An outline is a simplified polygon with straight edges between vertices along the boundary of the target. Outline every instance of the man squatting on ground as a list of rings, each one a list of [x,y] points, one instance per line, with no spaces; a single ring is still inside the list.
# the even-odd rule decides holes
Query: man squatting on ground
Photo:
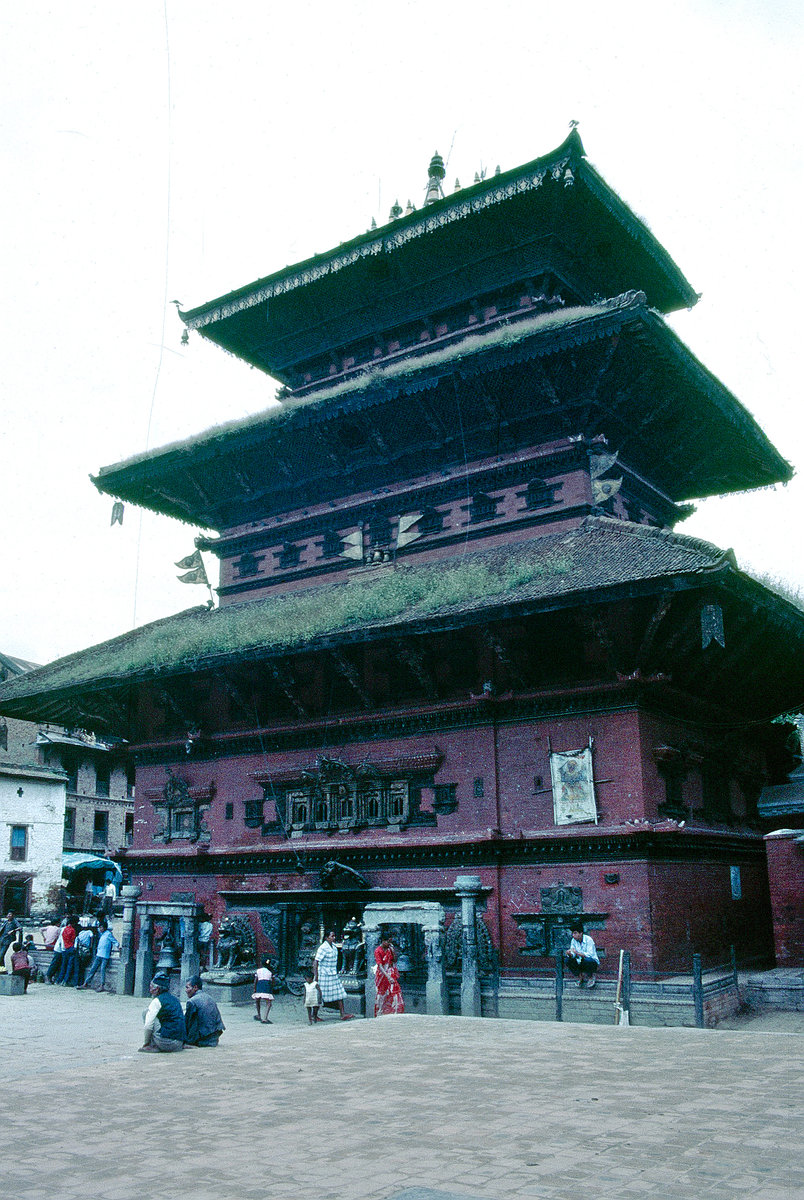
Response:
[[[190,1046],[205,1047],[216,1047],[220,1037],[225,1028],[219,1009],[215,1001],[202,990],[202,981],[200,975],[194,975],[187,981],[185,988],[188,999],[185,1008],[186,1044]]]
[[[167,973],[159,972],[152,979],[149,990],[152,999],[144,1017],[144,1044],[139,1048],[140,1052],[170,1052],[183,1050],[186,1037],[185,1017],[180,1002],[169,991],[170,981]]]
[[[572,939],[565,955],[568,968],[577,978],[578,988],[586,985],[591,988],[595,986],[599,960],[594,941],[588,934],[584,934],[581,928],[572,929]]]

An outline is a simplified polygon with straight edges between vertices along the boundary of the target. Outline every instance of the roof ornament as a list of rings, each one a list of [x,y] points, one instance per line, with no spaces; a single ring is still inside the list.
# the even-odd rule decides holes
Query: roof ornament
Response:
[[[390,220],[397,220],[403,215],[403,211],[397,199],[392,206],[390,210],[389,217]]]
[[[411,214],[415,211],[415,208],[409,198],[405,210],[405,215],[407,216]]]
[[[461,184],[460,186],[460,181],[458,177],[456,177],[454,187],[454,191],[456,191],[460,190]]]
[[[425,206],[444,198],[442,182],[445,176],[445,167],[443,159],[440,154],[436,151],[431,159],[428,170],[428,180],[425,198],[424,202]]]

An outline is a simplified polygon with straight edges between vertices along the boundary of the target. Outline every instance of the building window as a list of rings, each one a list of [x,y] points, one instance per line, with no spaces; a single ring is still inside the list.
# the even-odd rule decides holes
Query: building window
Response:
[[[329,558],[340,556],[343,550],[343,541],[337,531],[331,529],[325,531],[322,543],[322,557]]]
[[[281,551],[277,553],[278,565],[279,569],[290,569],[298,566],[301,554],[301,547],[292,543],[286,543],[283,547]]]
[[[62,767],[67,773],[68,777],[66,786],[67,792],[74,794],[78,793],[78,782],[79,760],[74,754],[65,754],[62,761]]]
[[[410,786],[406,779],[389,781],[375,780],[348,781],[320,785],[313,789],[289,790],[286,795],[286,809],[290,826],[297,830],[308,828],[311,822],[315,827],[332,829],[339,825],[353,827],[372,825],[399,824],[408,820],[410,804]]]
[[[96,768],[96,775],[95,792],[96,796],[106,798],[110,797],[110,764],[106,761],[97,763]]]
[[[75,807],[69,806],[65,808],[64,827],[64,833],[63,840],[65,845],[75,845],[75,834],[76,812]]]
[[[380,548],[390,546],[392,539],[391,526],[387,517],[383,515],[373,515],[369,524],[370,543],[373,548]]]
[[[234,804],[231,802],[227,802],[225,806],[225,820],[232,820],[234,816]]]
[[[124,845],[129,846],[133,843],[134,825],[134,817],[133,813],[125,813],[124,832]]]
[[[27,827],[23,825],[15,825],[11,827],[10,842],[10,851],[9,856],[11,861],[26,861],[27,857]]]
[[[262,560],[262,556],[256,556],[250,553],[244,553],[233,565],[236,572],[239,578],[245,578],[254,576],[260,573],[260,565]]]
[[[525,496],[525,507],[530,510],[549,507],[556,503],[555,486],[547,483],[545,480],[536,478],[529,482]]]
[[[433,508],[428,508],[423,513],[418,522],[419,533],[423,536],[433,535],[442,531],[444,520],[443,513]]]
[[[484,493],[478,493],[473,496],[469,509],[469,518],[471,523],[478,523],[494,519],[497,515],[497,501],[491,497]]]
[[[474,781],[473,793],[475,798],[484,798],[484,779],[481,777],[477,777]]]
[[[172,811],[171,831],[171,835],[178,838],[187,837],[192,837],[195,831],[195,813],[193,809],[176,809]]]
[[[109,815],[108,811],[102,810],[96,810],[94,814],[93,833],[93,845],[100,846],[105,846],[108,841],[108,829]]]
[[[455,811],[458,807],[457,792],[457,784],[441,784],[434,787],[434,796],[433,811],[440,815],[446,815]]]
[[[135,794],[135,767],[132,765],[128,765],[126,772],[126,790],[127,798],[132,799]]]
[[[245,802],[245,813],[244,822],[247,827],[252,828],[256,828],[261,827],[263,820],[263,814],[264,800],[249,800]]]

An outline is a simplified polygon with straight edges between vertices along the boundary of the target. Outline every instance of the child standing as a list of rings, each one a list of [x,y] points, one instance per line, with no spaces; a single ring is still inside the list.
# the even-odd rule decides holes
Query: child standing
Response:
[[[319,987],[311,972],[305,978],[305,1006],[307,1010],[309,1024],[313,1024],[322,1020],[318,1014],[319,1006],[321,1002]]]
[[[273,977],[270,958],[266,958],[262,966],[257,969],[254,978],[254,991],[251,997],[255,1000],[256,1014],[254,1019],[263,1023],[273,1023],[267,1018],[274,998],[271,992],[271,981]],[[265,1005],[265,1017],[261,1013],[261,1007]]]

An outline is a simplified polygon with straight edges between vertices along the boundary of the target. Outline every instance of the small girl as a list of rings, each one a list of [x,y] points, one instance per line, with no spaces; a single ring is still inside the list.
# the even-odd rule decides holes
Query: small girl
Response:
[[[305,978],[305,1006],[307,1010],[308,1018],[308,1023],[311,1025],[322,1020],[318,1014],[319,1005],[321,1004],[319,986],[315,980],[313,974],[309,973]]]
[[[272,1023],[268,1017],[274,997],[271,991],[271,982],[273,974],[270,968],[271,964],[270,958],[266,958],[262,966],[257,969],[254,978],[254,991],[251,997],[255,1000],[256,1014],[254,1019],[263,1023]],[[261,1005],[265,1005],[265,1017],[261,1013]]]

